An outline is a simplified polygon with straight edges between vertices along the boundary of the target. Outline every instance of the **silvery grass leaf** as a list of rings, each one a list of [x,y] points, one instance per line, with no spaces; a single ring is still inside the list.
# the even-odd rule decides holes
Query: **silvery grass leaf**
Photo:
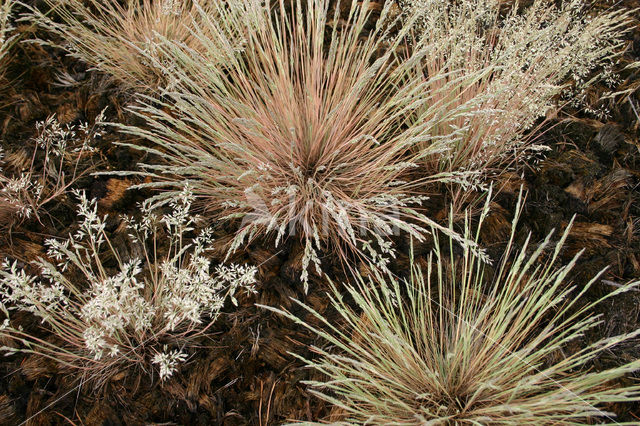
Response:
[[[330,320],[303,302],[294,301],[314,319],[308,322],[290,312],[267,306],[262,307],[283,315],[318,335],[325,344],[312,348],[313,357],[305,358],[294,353],[306,366],[322,373],[323,378],[307,382],[312,393],[336,407],[340,423],[412,425],[437,424],[579,424],[593,420],[616,424],[615,414],[606,410],[610,403],[640,401],[640,386],[618,384],[617,380],[640,368],[640,359],[605,369],[593,369],[591,361],[620,343],[639,336],[640,331],[605,338],[576,350],[568,350],[568,343],[581,344],[586,334],[602,323],[601,317],[590,313],[596,305],[635,287],[640,281],[629,283],[593,302],[582,298],[599,280],[601,273],[587,283],[571,283],[571,273],[579,255],[563,266],[555,266],[570,226],[555,243],[551,234],[537,247],[528,237],[519,249],[513,242],[520,209],[519,205],[513,223],[511,238],[493,275],[471,250],[466,248],[459,258],[448,258],[437,240],[435,248],[423,262],[413,259],[409,277],[403,278],[376,273],[368,277],[357,276],[353,283],[333,287],[328,295],[338,317]],[[443,242],[452,249],[453,240]],[[466,234],[472,235],[471,227],[467,225]],[[474,234],[479,236],[480,224]]]

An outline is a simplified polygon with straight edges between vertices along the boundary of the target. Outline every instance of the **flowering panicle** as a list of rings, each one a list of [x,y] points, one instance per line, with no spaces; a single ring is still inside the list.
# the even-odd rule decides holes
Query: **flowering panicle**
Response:
[[[131,240],[141,246],[142,256],[124,261],[121,253],[115,252],[105,228],[105,218],[97,214],[97,203],[80,192],[74,192],[79,200],[78,214],[80,218],[78,230],[66,240],[47,240],[48,256],[58,262],[56,266],[42,259],[35,264],[41,269],[41,276],[32,276],[5,259],[0,274],[0,300],[6,314],[15,309],[33,312],[65,343],[60,346],[39,341],[23,331],[7,326],[0,333],[17,336],[31,344],[32,351],[89,372],[89,378],[101,384],[113,374],[124,368],[151,363],[159,366],[161,380],[168,378],[187,357],[187,351],[191,344],[209,328],[229,297],[237,305],[235,295],[239,289],[254,293],[257,268],[243,265],[212,265],[206,254],[213,242],[211,229],[204,229],[194,238],[188,239],[186,235],[195,229],[194,217],[191,212],[192,192],[188,187],[171,204],[171,212],[157,218],[146,207],[143,220],[125,218]],[[114,271],[101,264],[103,250],[110,250],[119,264]],[[160,256],[156,249],[158,236],[164,232],[169,239],[168,255]],[[73,272],[81,272],[82,283],[73,278]],[[153,249],[147,249],[151,239]]]
[[[433,136],[440,138],[455,134],[457,139],[442,156],[424,158],[423,163],[430,173],[459,171],[471,172],[474,185],[497,179],[501,173],[544,148],[535,144],[535,129],[539,126],[540,119],[557,112],[567,103],[579,104],[583,101],[585,90],[599,80],[614,85],[616,81],[611,69],[622,52],[625,34],[630,30],[634,11],[621,9],[589,16],[588,3],[581,0],[567,0],[559,2],[535,0],[523,8],[517,1],[510,6],[499,0],[399,0],[406,20],[415,20],[413,49],[436,43],[439,47],[428,52],[416,67],[417,76],[439,74],[445,69],[449,75],[425,85],[424,90],[433,91],[463,77],[474,81],[462,91],[441,92],[444,96],[438,101],[448,103],[451,110],[466,109],[466,114],[435,117],[439,124],[433,127]],[[455,186],[461,201],[468,193],[468,185]],[[428,109],[431,105],[424,103],[421,109]],[[414,119],[425,120],[417,115]]]
[[[169,377],[177,370],[177,366],[181,363],[185,362],[187,358],[187,354],[175,349],[169,352],[160,352],[153,356],[152,363],[159,365],[159,374],[161,381]],[[166,346],[163,350],[166,351]]]

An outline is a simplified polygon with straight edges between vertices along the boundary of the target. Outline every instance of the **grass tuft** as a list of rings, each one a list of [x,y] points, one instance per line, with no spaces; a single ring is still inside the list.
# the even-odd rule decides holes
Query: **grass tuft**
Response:
[[[335,406],[345,424],[571,424],[593,420],[615,423],[615,414],[606,411],[610,403],[640,400],[640,386],[619,386],[615,381],[640,368],[640,360],[604,370],[590,369],[593,360],[622,342],[637,336],[640,331],[603,339],[577,350],[567,347],[582,341],[587,333],[602,322],[598,317],[589,313],[596,304],[639,285],[638,281],[625,285],[596,301],[588,302],[581,297],[598,281],[599,275],[586,284],[569,285],[568,280],[578,256],[564,266],[554,266],[568,233],[568,229],[554,245],[550,234],[539,246],[527,239],[519,250],[514,247],[514,232],[493,275],[471,250],[465,249],[459,260],[447,259],[438,244],[424,263],[413,262],[410,275],[406,280],[377,274],[367,278],[359,276],[355,284],[346,286],[348,297],[334,286],[329,296],[339,318],[329,320],[304,303],[297,302],[314,320],[307,323],[292,313],[264,306],[286,316],[317,334],[326,345],[311,348],[317,357],[301,360],[327,378],[310,382],[314,394]]]
[[[227,13],[244,13],[245,8],[257,0],[251,0],[246,2],[207,0],[128,0],[124,1],[112,0],[45,0],[51,10],[45,12],[35,10],[28,19],[32,19],[61,40],[39,42],[60,47],[91,67],[113,77],[122,87],[150,93],[157,91],[170,81],[171,76],[160,65],[167,60],[160,52],[159,45],[163,39],[172,40],[196,51],[201,51],[202,47],[191,31],[192,19],[196,17],[216,21],[215,31],[206,34],[210,43],[217,43],[216,55],[208,57],[213,62],[223,62],[229,59],[226,55],[234,55],[236,51],[242,48],[242,35],[238,27],[228,26],[220,17]]]
[[[373,25],[370,1],[344,3],[348,11],[341,14],[341,8],[330,9],[329,0],[278,2],[274,8],[254,7],[249,17],[225,12],[221,19],[232,27],[249,28],[242,55],[216,66],[209,58],[218,54],[218,43],[209,39],[209,34],[216,31],[216,21],[198,19],[193,31],[204,51],[196,52],[167,39],[160,44],[165,56],[174,59],[171,68],[175,84],[161,103],[150,98],[135,110],[146,121],[147,127],[120,127],[153,143],[153,147],[134,146],[162,157],[166,162],[143,165],[155,182],[149,185],[167,190],[155,199],[170,199],[184,180],[190,180],[200,206],[212,220],[237,220],[239,226],[230,251],[258,237],[273,236],[276,246],[285,238],[299,238],[304,246],[302,281],[307,285],[309,268],[320,269],[320,253],[331,250],[346,265],[353,262],[352,254],[372,259],[381,268],[394,256],[390,237],[403,231],[421,240],[427,232],[425,224],[437,225],[419,211],[429,183],[465,180],[466,174],[439,173],[423,177],[415,173],[421,159],[438,156],[449,149],[457,135],[431,136],[441,117],[463,115],[472,107],[466,104],[454,110],[435,99],[473,84],[486,69],[462,76],[446,71],[449,80],[434,90],[426,90],[445,77],[444,72],[421,79],[413,78],[414,67],[434,45],[424,45],[405,55],[398,53],[412,27],[412,21],[403,22],[387,4]],[[248,26],[246,20],[266,24]],[[414,114],[418,119],[410,123],[408,115]]]
[[[418,48],[423,42],[438,47],[427,52],[416,73],[427,75],[440,74],[445,70],[472,74],[491,66],[491,70],[463,92],[444,92],[440,102],[447,102],[453,109],[473,98],[478,100],[470,114],[443,118],[436,128],[434,136],[446,135],[454,131],[461,133],[453,146],[443,156],[426,158],[423,164],[429,174],[447,171],[474,171],[476,188],[486,186],[488,182],[498,180],[501,174],[548,149],[538,141],[542,128],[564,108],[571,106],[604,120],[608,114],[605,109],[593,107],[586,103],[587,92],[598,82],[614,90],[620,81],[614,70],[627,42],[625,38],[633,28],[636,11],[616,8],[593,14],[589,7],[590,2],[534,0],[526,5],[496,0],[458,0],[450,2],[435,0],[400,0],[400,5],[409,20],[417,14],[414,43]],[[459,203],[474,196],[466,186],[453,185],[453,200]],[[426,90],[431,93],[447,82],[447,78],[435,81]]]

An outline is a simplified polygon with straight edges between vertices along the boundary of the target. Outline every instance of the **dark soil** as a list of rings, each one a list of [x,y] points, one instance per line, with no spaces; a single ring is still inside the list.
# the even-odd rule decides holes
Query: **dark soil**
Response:
[[[11,425],[85,424],[90,425],[151,424],[275,424],[288,420],[318,420],[330,414],[330,407],[307,392],[301,382],[316,374],[304,368],[288,352],[311,356],[306,346],[317,342],[313,335],[288,320],[254,306],[258,303],[297,310],[289,298],[298,298],[331,317],[324,280],[315,277],[306,296],[298,279],[301,253],[298,246],[292,242],[276,251],[267,243],[252,246],[233,260],[260,265],[258,295],[241,298],[239,309],[231,309],[219,319],[211,347],[196,354],[175,378],[163,384],[133,377],[117,377],[98,395],[77,383],[76,377],[53,363],[29,355],[12,355],[0,361],[0,423]],[[558,118],[541,139],[553,149],[539,165],[514,172],[512,180],[494,202],[481,242],[496,257],[506,242],[519,187],[523,184],[528,196],[520,226],[520,238],[531,232],[533,241],[541,241],[553,227],[560,233],[575,214],[572,233],[562,254],[564,262],[585,248],[572,280],[579,287],[603,268],[609,268],[586,297],[595,298],[640,275],[640,111],[640,88],[633,95],[610,102],[611,118],[602,122],[578,113]],[[54,113],[61,123],[91,122],[105,106],[108,121],[133,122],[125,110],[129,97],[81,64],[52,49],[22,42],[15,50],[15,59],[9,74],[15,81],[0,113],[2,144],[8,152],[23,150],[35,133],[35,123]],[[73,199],[64,196],[46,208],[50,215],[15,226],[10,237],[4,236],[0,243],[0,257],[8,256],[26,262],[44,255],[42,245],[46,237],[67,235],[75,223]],[[118,233],[119,215],[136,213],[136,204],[149,194],[125,189],[137,182],[135,177],[89,176],[74,185],[99,200],[100,214],[109,214],[115,238],[125,238]],[[640,293],[628,292],[602,305],[603,323],[588,340],[628,332],[640,327]],[[112,144],[126,138],[112,130],[99,140],[99,170],[134,170],[141,157],[140,153]],[[640,342],[629,342],[596,360],[594,369],[616,365],[640,358]],[[640,421],[640,404],[608,407],[626,421]],[[640,27],[630,37],[626,60],[640,60]],[[74,88],[60,88],[53,83],[63,71],[80,81]],[[638,73],[624,73],[625,85],[638,84]],[[33,36],[32,28],[26,25],[19,27],[24,39]],[[406,252],[394,267],[403,270],[408,262]],[[221,227],[218,238],[223,242],[230,233]],[[24,315],[24,327],[38,324]],[[639,1],[627,1],[625,6],[640,6]],[[624,380],[637,383],[639,377],[629,377]]]

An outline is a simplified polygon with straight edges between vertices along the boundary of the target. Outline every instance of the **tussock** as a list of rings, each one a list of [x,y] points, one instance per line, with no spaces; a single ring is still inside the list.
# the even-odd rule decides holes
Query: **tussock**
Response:
[[[208,58],[217,55],[218,43],[209,39],[209,34],[216,31],[216,21],[199,19],[194,32],[205,53],[195,52],[167,39],[161,43],[162,54],[176,62],[171,67],[175,88],[165,93],[166,103],[149,99],[135,111],[148,122],[146,128],[120,126],[124,131],[150,140],[153,147],[135,146],[161,156],[165,163],[143,165],[155,182],[147,186],[166,189],[156,200],[170,199],[185,179],[190,181],[199,204],[211,219],[238,220],[239,226],[231,251],[256,238],[274,236],[276,247],[283,238],[299,238],[304,244],[302,282],[308,282],[308,268],[320,269],[320,252],[335,252],[345,265],[353,263],[353,256],[370,258],[382,269],[394,255],[389,237],[402,231],[422,240],[426,231],[425,224],[437,225],[418,210],[425,197],[424,188],[434,182],[465,181],[466,173],[439,173],[422,177],[414,173],[423,159],[443,155],[459,135],[432,136],[444,115],[452,120],[473,108],[466,103],[454,109],[436,100],[474,84],[488,68],[461,76],[446,70],[448,80],[436,87],[435,81],[445,79],[444,71],[425,78],[414,78],[415,65],[435,46],[427,43],[407,54],[398,53],[413,27],[411,21],[403,23],[388,4],[382,10],[372,29],[369,2],[353,3],[342,16],[339,8],[330,11],[328,0],[313,1],[279,2],[272,13],[269,8],[255,6],[248,15],[239,16],[225,12],[221,19],[233,27],[249,28],[243,55],[218,66]],[[247,26],[246,21],[268,23],[256,26]]]
[[[585,284],[569,285],[570,274],[578,256],[565,266],[554,267],[568,231],[554,244],[550,235],[537,247],[528,239],[520,249],[515,248],[513,230],[511,238],[492,278],[484,264],[467,248],[459,260],[448,259],[437,247],[424,262],[414,261],[409,278],[399,279],[379,274],[368,278],[358,277],[356,284],[347,286],[349,297],[335,287],[329,295],[340,319],[330,321],[302,302],[296,302],[315,318],[312,325],[291,313],[264,306],[286,316],[316,333],[326,344],[312,349],[318,357],[303,360],[307,366],[326,375],[326,379],[309,382],[313,393],[334,405],[345,424],[383,424],[406,425],[434,423],[469,424],[571,424],[593,420],[615,423],[614,414],[607,412],[608,403],[640,400],[640,387],[616,385],[615,380],[640,367],[639,360],[604,370],[589,370],[590,362],[616,345],[638,335],[640,331],[603,339],[576,351],[566,350],[568,344],[580,339],[601,321],[589,311],[598,303],[637,286],[640,282],[630,283],[594,302],[579,300],[598,280],[598,276]],[[471,237],[472,230],[467,225],[466,236]]]
[[[30,18],[59,38],[61,42],[51,41],[39,41],[60,47],[91,67],[110,75],[123,87],[149,93],[158,91],[171,80],[171,75],[161,66],[167,62],[159,47],[163,39],[171,40],[195,51],[202,51],[203,47],[191,32],[194,17],[216,22],[215,30],[206,35],[209,42],[216,45],[216,57],[209,55],[209,61],[223,62],[229,59],[226,55],[234,55],[243,45],[241,28],[227,25],[221,18],[227,14],[242,14],[255,0],[245,1],[189,0],[127,0],[123,2],[116,0],[45,0],[52,10],[45,12],[35,10]]]

